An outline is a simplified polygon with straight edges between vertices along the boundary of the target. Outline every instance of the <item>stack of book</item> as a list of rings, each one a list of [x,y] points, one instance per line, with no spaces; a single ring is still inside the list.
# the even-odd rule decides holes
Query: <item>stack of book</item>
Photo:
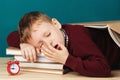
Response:
[[[9,47],[7,48],[6,49],[6,55],[14,55],[14,60],[16,60],[20,62],[20,66],[22,71],[26,71],[39,72],[47,73],[60,74],[64,74],[70,71],[66,68],[65,68],[63,64],[50,60],[46,58],[45,58],[43,53],[40,53],[40,56],[39,54],[35,63],[31,63],[26,60],[26,59],[22,57],[21,52],[22,51],[18,48],[13,47]]]

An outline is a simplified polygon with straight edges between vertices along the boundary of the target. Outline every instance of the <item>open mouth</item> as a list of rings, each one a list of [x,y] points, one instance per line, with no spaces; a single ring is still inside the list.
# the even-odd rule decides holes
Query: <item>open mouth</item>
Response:
[[[58,50],[60,50],[61,49],[59,45],[57,43],[54,48]]]

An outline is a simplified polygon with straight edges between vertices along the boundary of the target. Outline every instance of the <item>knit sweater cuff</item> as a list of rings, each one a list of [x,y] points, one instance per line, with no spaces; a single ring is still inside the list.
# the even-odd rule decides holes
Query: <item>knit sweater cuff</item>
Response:
[[[69,55],[66,61],[65,65],[70,68],[74,70],[76,70],[74,69],[78,66],[75,64],[78,64],[76,60],[76,57],[75,57],[70,54]]]

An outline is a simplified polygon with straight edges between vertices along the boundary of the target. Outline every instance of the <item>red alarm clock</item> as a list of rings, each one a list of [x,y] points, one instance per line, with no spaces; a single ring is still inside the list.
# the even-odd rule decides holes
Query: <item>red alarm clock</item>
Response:
[[[10,75],[14,75],[18,74],[20,70],[19,61],[10,61],[6,64],[9,64],[7,66],[7,70]]]

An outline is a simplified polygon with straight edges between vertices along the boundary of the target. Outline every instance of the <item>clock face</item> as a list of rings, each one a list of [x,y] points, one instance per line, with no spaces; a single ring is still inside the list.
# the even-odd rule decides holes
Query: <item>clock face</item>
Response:
[[[16,64],[11,64],[10,69],[11,72],[13,73],[17,73],[19,70],[19,66]]]
[[[20,70],[19,61],[10,61],[6,64],[8,64],[7,68],[7,72],[11,75],[15,75],[19,73]]]

